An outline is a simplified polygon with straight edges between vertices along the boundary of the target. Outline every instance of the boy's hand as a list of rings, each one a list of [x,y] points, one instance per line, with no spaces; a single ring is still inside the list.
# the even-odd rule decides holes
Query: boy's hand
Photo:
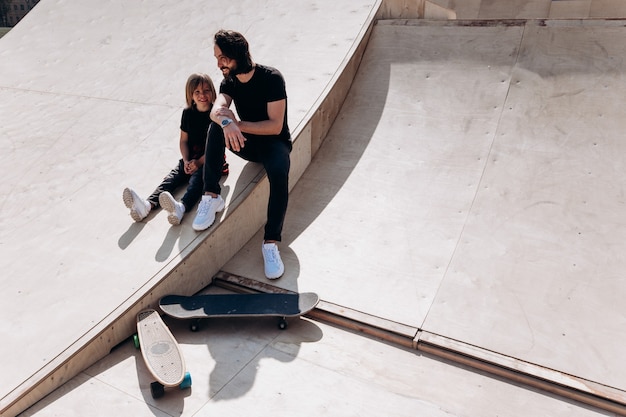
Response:
[[[197,171],[199,168],[199,167],[196,160],[192,160],[187,162],[184,164],[184,170],[186,174],[190,175]]]

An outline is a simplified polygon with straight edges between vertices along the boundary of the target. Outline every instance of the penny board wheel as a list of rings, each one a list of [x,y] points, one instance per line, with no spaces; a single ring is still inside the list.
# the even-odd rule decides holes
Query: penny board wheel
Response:
[[[165,389],[163,385],[161,383],[154,381],[156,382],[152,382],[150,386],[151,394],[154,399],[157,399],[163,397],[165,393]]]
[[[192,385],[192,381],[191,376],[189,372],[186,372],[183,380],[180,385],[180,389],[183,390],[191,387]]]

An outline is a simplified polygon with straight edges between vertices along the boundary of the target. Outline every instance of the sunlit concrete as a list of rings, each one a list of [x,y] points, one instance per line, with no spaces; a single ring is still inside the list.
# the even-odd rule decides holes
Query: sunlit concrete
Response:
[[[614,21],[561,21],[471,25],[408,21],[378,21],[351,89],[319,152],[311,143],[313,160],[293,189],[282,248],[288,273],[275,284],[291,290],[318,292],[326,301],[421,329],[416,341],[443,339],[443,343],[505,358],[513,369],[549,370],[583,385],[580,389],[623,400],[624,369],[619,361],[620,331],[624,323],[620,282],[623,224],[620,177],[623,170],[619,135],[625,122],[616,104],[623,95],[623,25]],[[170,228],[161,212],[142,224],[132,224],[121,201],[121,189],[128,184],[147,194],[177,158],[177,133],[184,80],[190,71],[207,71],[219,81],[212,64],[210,35],[220,26],[240,27],[252,41],[254,58],[281,68],[288,78],[291,125],[306,136],[319,126],[305,126],[378,4],[294,8],[278,2],[251,14],[258,3],[239,2],[217,17],[196,16],[192,3],[162,3],[103,11],[86,2],[74,9],[53,0],[45,0],[25,22],[0,41],[0,66],[3,167],[7,179],[2,188],[3,307],[5,343],[2,388],[5,393],[67,352],[67,343],[80,343],[127,305],[139,308],[147,289],[178,268],[197,285],[210,281],[213,267],[263,282],[258,234],[231,259],[212,258],[208,269],[184,264],[198,246],[208,252],[233,244],[221,233],[193,233],[188,216],[181,228]],[[474,372],[376,341],[360,338],[322,323],[303,321],[278,336],[268,323],[221,320],[201,334],[187,334],[183,323],[170,321],[199,380],[190,393],[177,393],[157,405],[147,395],[148,376],[128,341],[24,414],[66,415],[69,408],[81,415],[110,415],[122,403],[138,415],[205,415],[242,409],[257,410],[264,400],[269,413],[277,407],[306,416],[334,409],[340,414],[380,415],[392,405],[395,415],[607,415],[590,407]],[[264,203],[250,188],[262,188],[260,169],[231,157],[233,172],[223,185],[231,208]],[[173,22],[189,20],[198,37],[182,38]],[[48,333],[32,324],[46,316]],[[131,330],[124,327],[111,332],[121,338]],[[54,19],[75,22],[60,30]],[[487,17],[487,2],[481,2],[480,19]],[[28,50],[19,36],[35,39]],[[23,174],[23,160],[37,166]],[[293,60],[305,49],[307,61]],[[445,16],[461,15],[453,6]],[[311,407],[302,413],[305,395]],[[276,14],[288,17],[273,25]]]
[[[258,199],[263,198],[262,167],[232,157],[230,175],[222,182],[227,206],[214,229],[198,234],[189,227],[195,213],[189,213],[181,227],[170,227],[163,212],[153,213],[142,223],[133,223],[121,199],[122,188],[130,186],[146,197],[180,158],[178,141],[181,111],[185,104],[184,83],[191,72],[208,72],[217,84],[222,80],[213,58],[212,35],[221,27],[242,31],[250,40],[254,60],[280,68],[286,79],[289,97],[289,124],[297,137],[347,64],[371,23],[380,3],[372,1],[354,2],[340,6],[330,3],[295,7],[289,2],[273,2],[270,8],[252,1],[240,1],[220,11],[220,4],[166,1],[120,5],[114,2],[89,1],[74,4],[53,0],[44,0],[21,23],[0,40],[0,106],[3,185],[0,227],[3,275],[0,296],[3,317],[12,317],[0,325],[3,338],[0,390],[0,411],[29,395],[40,397],[102,356],[132,332],[135,312],[155,303],[160,295],[176,290],[191,293],[207,285],[216,271],[237,251],[262,224],[264,211],[256,210]],[[310,143],[297,141],[294,162],[294,183],[310,159]]]

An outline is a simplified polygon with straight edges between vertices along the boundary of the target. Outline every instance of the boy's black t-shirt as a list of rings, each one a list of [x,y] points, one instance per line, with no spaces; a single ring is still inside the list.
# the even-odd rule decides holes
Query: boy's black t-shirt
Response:
[[[254,73],[252,77],[248,82],[244,83],[239,82],[236,77],[230,77],[223,80],[220,85],[220,93],[224,93],[232,98],[239,116],[241,120],[253,122],[268,120],[267,103],[287,99],[285,82],[283,76],[277,69],[262,65],[256,64]],[[287,106],[285,106],[285,111],[282,131],[277,137],[284,140],[290,140],[291,136],[287,122]],[[245,134],[248,137],[254,137],[259,135]]]
[[[206,141],[207,131],[211,121],[210,118],[210,110],[206,112],[200,112],[194,107],[190,108],[185,108],[182,113],[180,129],[188,134],[188,139],[189,159],[198,159],[204,155]]]

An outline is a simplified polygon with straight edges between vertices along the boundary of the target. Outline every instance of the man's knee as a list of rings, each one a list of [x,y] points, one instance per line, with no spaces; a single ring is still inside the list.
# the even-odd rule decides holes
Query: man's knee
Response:
[[[207,134],[207,146],[224,146],[224,137],[222,129],[215,122],[211,122]]]

